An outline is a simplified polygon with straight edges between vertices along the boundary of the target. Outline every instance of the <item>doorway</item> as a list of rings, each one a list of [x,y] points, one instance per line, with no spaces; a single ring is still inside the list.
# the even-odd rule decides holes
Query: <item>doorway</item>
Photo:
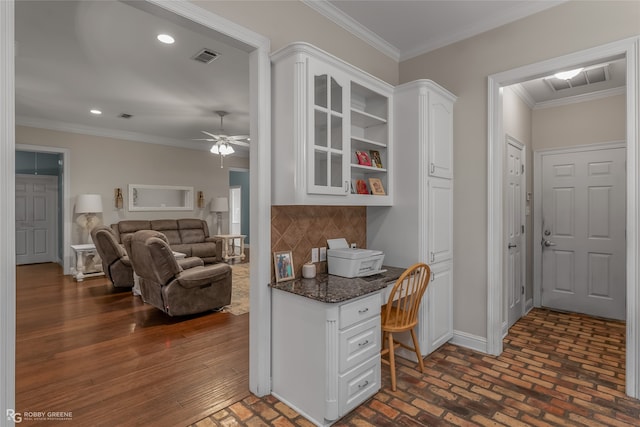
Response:
[[[576,68],[580,64],[594,63],[622,57],[626,59],[626,117],[627,153],[626,157],[627,199],[627,260],[626,267],[628,304],[626,312],[627,326],[626,392],[630,397],[640,398],[640,372],[638,368],[640,335],[640,274],[638,268],[640,253],[640,212],[638,192],[638,184],[640,177],[640,166],[637,110],[638,100],[639,65],[637,55],[640,38],[635,37],[549,60],[488,76],[488,85],[488,188],[487,279],[488,288],[487,311],[487,352],[496,355],[502,353],[502,310],[496,310],[502,303],[504,283],[503,235],[503,168],[504,150],[502,122],[502,87],[550,74],[559,70]]]

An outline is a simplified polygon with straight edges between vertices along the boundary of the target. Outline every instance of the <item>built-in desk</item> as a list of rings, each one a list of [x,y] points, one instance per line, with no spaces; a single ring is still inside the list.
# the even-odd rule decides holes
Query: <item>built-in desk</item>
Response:
[[[315,279],[300,279],[272,284],[272,394],[320,427],[331,425],[380,390],[381,308],[386,288],[395,282],[405,269],[391,267],[382,267],[388,271],[369,277],[349,279],[320,273]]]

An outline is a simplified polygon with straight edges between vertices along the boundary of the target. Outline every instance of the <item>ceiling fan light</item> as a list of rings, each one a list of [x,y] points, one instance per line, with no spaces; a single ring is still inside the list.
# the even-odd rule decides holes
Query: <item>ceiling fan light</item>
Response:
[[[228,144],[224,144],[220,146],[220,154],[225,156],[228,155],[232,154],[236,151]]]
[[[577,69],[561,72],[554,74],[554,78],[555,77],[562,80],[570,80],[579,74],[583,69],[584,68],[579,68]]]
[[[216,154],[220,154],[219,146],[216,144],[215,144],[211,147],[210,151],[211,153]]]

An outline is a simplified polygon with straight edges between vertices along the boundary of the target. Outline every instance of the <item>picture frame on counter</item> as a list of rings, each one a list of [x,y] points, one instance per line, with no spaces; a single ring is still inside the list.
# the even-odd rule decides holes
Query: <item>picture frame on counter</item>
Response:
[[[278,252],[274,252],[274,265],[276,282],[281,282],[295,279],[295,271],[291,251],[280,251]]]

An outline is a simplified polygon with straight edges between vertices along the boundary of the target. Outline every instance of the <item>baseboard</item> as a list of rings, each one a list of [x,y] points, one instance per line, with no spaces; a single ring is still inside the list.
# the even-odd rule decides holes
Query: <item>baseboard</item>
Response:
[[[525,302],[525,311],[524,315],[528,314],[534,307],[533,300],[534,299],[530,299]]]
[[[487,353],[487,340],[486,338],[459,331],[454,331],[453,337],[450,341],[450,343],[484,353]]]

